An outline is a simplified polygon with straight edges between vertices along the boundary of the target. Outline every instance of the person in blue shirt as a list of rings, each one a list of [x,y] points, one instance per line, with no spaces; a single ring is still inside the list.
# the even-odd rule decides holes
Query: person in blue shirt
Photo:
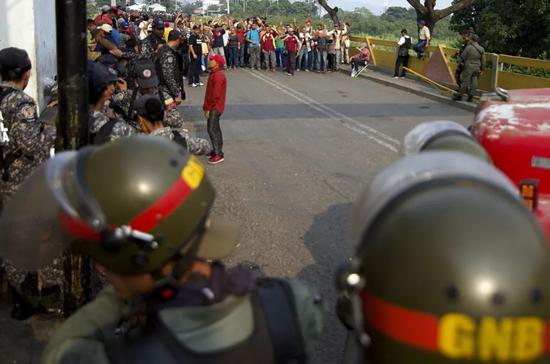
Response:
[[[249,46],[250,58],[250,68],[259,69],[260,67],[260,33],[258,29],[258,24],[254,23],[251,28],[246,34],[245,39]]]
[[[120,33],[110,25],[108,24],[103,24],[97,28],[105,32],[105,38],[114,43],[117,47],[121,47],[123,44],[123,39]]]

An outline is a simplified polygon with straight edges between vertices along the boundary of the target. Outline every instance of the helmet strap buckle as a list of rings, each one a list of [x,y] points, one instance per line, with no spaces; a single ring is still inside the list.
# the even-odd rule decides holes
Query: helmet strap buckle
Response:
[[[372,342],[371,338],[366,332],[364,328],[364,322],[362,312],[362,307],[360,293],[362,289],[364,289],[366,283],[363,277],[358,273],[351,271],[345,276],[345,287],[350,299],[351,305],[351,316],[353,328],[357,339],[361,346],[366,347],[370,346]]]

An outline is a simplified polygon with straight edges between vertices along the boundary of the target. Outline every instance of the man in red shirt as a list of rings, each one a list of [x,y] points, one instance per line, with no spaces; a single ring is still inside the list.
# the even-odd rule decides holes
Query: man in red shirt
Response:
[[[239,39],[239,46],[240,44],[238,58],[239,58],[238,62],[239,66],[244,68],[245,66],[245,43],[246,45],[245,39],[246,29],[245,31],[243,25],[239,24],[238,24],[236,28],[236,33]]]
[[[101,14],[98,14],[94,19],[94,20],[96,24],[103,23],[113,26],[113,22],[112,17],[113,17],[112,10],[108,5],[104,5],[101,9]]]
[[[287,67],[287,74],[294,76],[294,68],[296,60],[296,56],[300,42],[298,38],[294,33],[293,28],[289,28],[287,36],[284,39],[285,47],[287,51],[287,57],[286,61]]]
[[[217,164],[224,161],[224,155],[222,150],[223,146],[223,138],[220,126],[220,118],[224,111],[226,94],[226,89],[227,83],[225,74],[221,70],[225,63],[224,58],[218,54],[211,54],[208,58],[208,66],[210,70],[203,107],[204,114],[207,120],[207,129],[212,143],[213,149],[212,155],[208,159],[208,164]]]
[[[276,65],[275,52],[275,40],[274,36],[277,33],[272,30],[271,26],[267,25],[265,33],[261,36],[261,46],[264,57],[264,68],[267,70],[271,70],[271,72],[275,72]]]

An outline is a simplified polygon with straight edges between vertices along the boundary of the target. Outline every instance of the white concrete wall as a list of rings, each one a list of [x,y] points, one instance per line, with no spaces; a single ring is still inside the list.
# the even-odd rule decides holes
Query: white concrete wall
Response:
[[[55,18],[55,0],[0,0],[0,49],[8,47],[18,47],[27,51],[31,60],[33,67],[29,84],[25,92],[38,101],[41,109],[45,107],[43,97],[43,91],[44,81],[48,78],[53,78],[57,73]]]

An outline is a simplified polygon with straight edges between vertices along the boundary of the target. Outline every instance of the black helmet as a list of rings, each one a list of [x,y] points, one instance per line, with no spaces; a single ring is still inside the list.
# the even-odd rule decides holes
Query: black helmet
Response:
[[[350,268],[338,278],[344,292],[343,299],[351,310],[346,321],[359,335],[368,362],[372,364],[467,363],[549,363],[547,322],[550,318],[550,251],[543,234],[534,217],[523,204],[516,189],[505,176],[488,164],[462,153],[432,152],[414,155],[400,160],[378,175],[359,201],[353,214],[352,241],[357,247]]]

